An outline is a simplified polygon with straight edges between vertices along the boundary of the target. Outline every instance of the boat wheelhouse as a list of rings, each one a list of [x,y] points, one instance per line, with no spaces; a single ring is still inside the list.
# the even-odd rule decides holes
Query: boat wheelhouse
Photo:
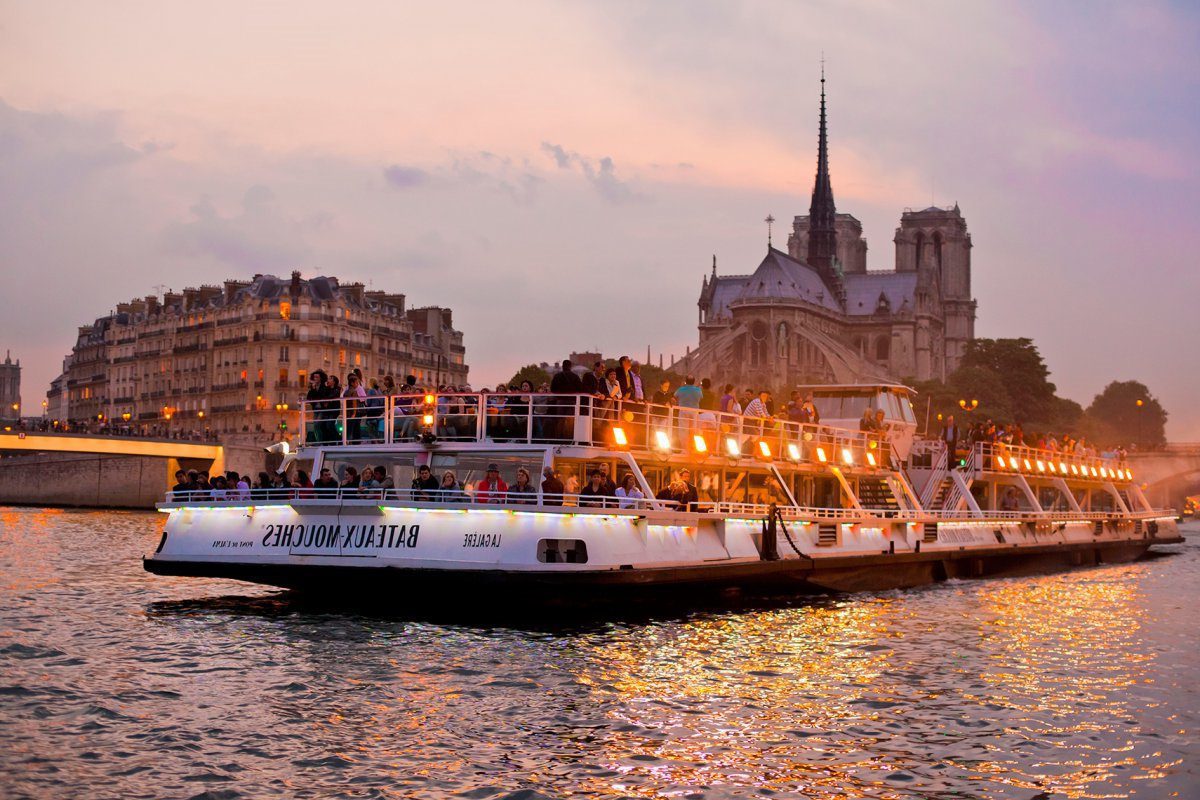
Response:
[[[339,477],[380,467],[383,485],[173,494],[159,507],[169,515],[159,547],[144,563],[154,573],[228,577],[280,586],[328,591],[331,586],[444,599],[454,587],[473,597],[488,586],[492,600],[521,597],[547,601],[609,600],[682,588],[767,594],[909,587],[951,577],[1131,560],[1154,544],[1180,541],[1173,512],[1151,508],[1127,466],[1116,461],[978,443],[960,459],[936,441],[917,440],[903,453],[893,440],[915,425],[904,387],[875,388],[871,396],[897,424],[880,433],[636,402],[607,401],[586,395],[506,394],[437,394],[303,402],[300,447],[283,465]],[[629,475],[635,488],[621,497],[587,488],[594,471],[621,485]],[[823,411],[836,399],[858,402],[864,387],[823,388],[817,402]],[[455,477],[446,491],[414,481],[421,468]],[[546,492],[540,475],[556,474],[563,488]],[[522,469],[533,480],[528,488],[518,484]]]

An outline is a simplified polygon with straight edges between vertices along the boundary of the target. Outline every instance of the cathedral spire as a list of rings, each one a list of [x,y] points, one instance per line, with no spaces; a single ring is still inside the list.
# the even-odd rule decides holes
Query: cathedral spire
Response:
[[[827,137],[824,63],[822,58],[817,170],[811,201],[809,216],[808,263],[826,274],[832,274],[836,251],[836,212],[828,166],[828,142]]]

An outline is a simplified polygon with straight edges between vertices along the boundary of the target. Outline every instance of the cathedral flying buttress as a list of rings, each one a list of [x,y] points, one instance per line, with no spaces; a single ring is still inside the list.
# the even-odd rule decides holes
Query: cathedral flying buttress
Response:
[[[867,245],[859,219],[836,210],[829,167],[825,87],[821,77],[817,170],[808,214],[795,216],[785,252],[769,245],[767,254],[751,274],[719,275],[714,257],[711,273],[704,276],[699,301],[699,345],[672,366],[675,371],[746,387],[779,390],[804,383],[843,383],[943,379],[957,367],[974,332],[976,304],[970,293],[971,238],[959,207],[904,210],[894,236],[895,261],[893,270],[867,270]]]

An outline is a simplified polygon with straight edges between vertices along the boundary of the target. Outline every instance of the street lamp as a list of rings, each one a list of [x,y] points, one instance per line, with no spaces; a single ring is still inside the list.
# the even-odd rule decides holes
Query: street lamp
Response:
[[[978,399],[965,400],[967,399],[961,399],[958,401],[959,407],[968,412],[973,411],[978,407],[979,403]]]
[[[1144,414],[1142,413],[1137,413],[1137,419],[1138,441],[1139,445],[1143,442],[1143,420]],[[1136,408],[1138,412],[1141,412],[1145,404],[1143,399],[1140,398],[1135,401]]]
[[[287,425],[285,415],[289,408],[288,403],[277,403],[275,406],[276,411],[280,414],[280,421],[278,425],[278,428],[280,432],[281,438],[286,437]]]

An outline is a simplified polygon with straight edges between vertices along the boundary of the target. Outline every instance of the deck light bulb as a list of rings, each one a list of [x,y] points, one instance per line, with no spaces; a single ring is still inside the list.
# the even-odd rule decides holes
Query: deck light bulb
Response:
[[[667,433],[663,430],[660,429],[655,431],[655,441],[658,449],[664,451],[669,451],[671,447],[670,439]]]
[[[1031,471],[1032,467],[1029,460],[1027,459],[1023,459],[1023,461],[1024,467],[1026,471]]]
[[[1065,475],[1069,469],[1064,461],[1059,463],[1060,472]]]
[[[731,436],[726,438],[725,442],[726,444],[727,454],[732,458],[738,458],[741,454],[741,449],[737,439]]]
[[[1045,462],[1040,460],[1036,460],[1036,465],[1039,472],[1046,472],[1046,467]]]
[[[1009,462],[1011,468],[1015,470],[1018,469],[1018,463],[1015,457],[1010,457]]]
[[[1108,472],[1107,468],[1102,466],[1100,469],[1100,476],[1104,478],[1108,478]]]
[[[707,443],[703,435],[695,434],[693,437],[694,448],[697,454],[704,454],[708,452],[708,448]]]
[[[425,414],[422,418],[423,425],[427,426],[432,426],[434,419],[433,414]]]
[[[758,444],[760,453],[763,458],[770,459],[772,456],[769,444],[766,440],[759,440]]]
[[[798,463],[801,459],[801,452],[799,446],[794,443],[788,443],[787,448],[788,456],[793,461]]]
[[[626,447],[628,444],[628,438],[623,428],[619,426],[614,426],[612,430],[615,443],[620,447]]]
[[[868,445],[870,449],[875,450],[878,446],[878,442],[871,440]]]
[[[1077,465],[1073,464],[1070,465],[1071,473],[1074,475],[1079,475],[1079,471]]]
[[[816,453],[819,463],[827,463],[827,457],[825,451],[823,447],[818,446],[816,449]]]
[[[434,395],[430,394],[426,394],[424,397],[424,403],[427,405],[433,405],[435,401]]]
[[[843,448],[842,453],[843,460],[845,464],[849,465],[853,465],[854,461],[852,451],[848,448]]]
[[[867,452],[866,455],[867,460],[870,466],[874,467],[877,466],[875,455],[871,452]]]
[[[1092,466],[1090,469],[1092,476],[1093,477],[1098,477],[1098,472],[1095,466]]]

